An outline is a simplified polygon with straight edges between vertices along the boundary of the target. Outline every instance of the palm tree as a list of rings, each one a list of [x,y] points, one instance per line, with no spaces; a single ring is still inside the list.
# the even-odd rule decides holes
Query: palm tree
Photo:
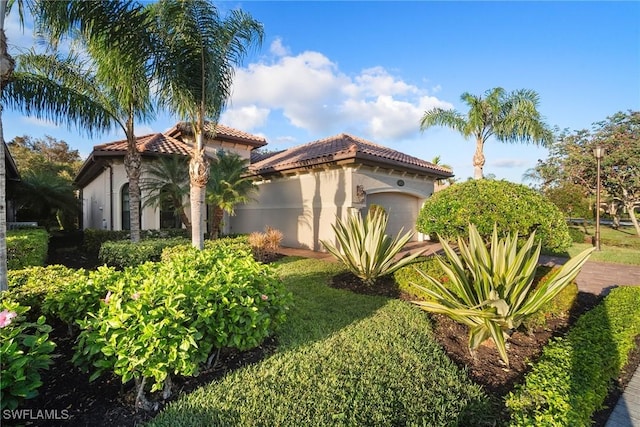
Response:
[[[209,175],[209,163],[204,153],[203,133],[205,129],[205,120],[209,119],[213,131],[230,94],[235,65],[240,64],[248,52],[248,48],[261,44],[263,35],[262,25],[245,12],[235,10],[225,20],[220,17],[217,8],[207,0],[162,0],[149,6],[154,15],[155,74],[162,106],[191,124],[195,141],[189,166],[192,237],[192,245],[202,250],[204,244],[205,190]]]
[[[224,211],[233,216],[235,205],[249,202],[251,199],[250,194],[257,191],[257,187],[253,182],[252,178],[247,176],[248,164],[248,160],[244,159],[236,153],[230,153],[220,150],[212,168],[207,187],[206,201],[210,208],[209,215],[209,223],[210,239],[218,238]]]
[[[452,171],[452,167],[450,165],[442,163],[442,160],[440,155],[435,155],[431,161],[432,164],[446,168]],[[452,178],[440,179],[436,179],[436,183],[439,187],[443,186],[447,183],[450,185],[454,183],[455,182],[455,178],[450,177]]]
[[[191,224],[185,210],[186,206],[184,201],[189,192],[189,183],[188,160],[186,157],[176,155],[170,156],[162,157],[155,161],[147,164],[144,169],[145,171],[145,177],[141,182],[141,189],[146,195],[143,207],[150,206],[159,207],[168,202],[173,208],[175,214],[179,215],[181,222],[190,232],[191,228]]]
[[[545,146],[551,143],[553,139],[553,133],[543,120],[538,110],[539,96],[535,91],[523,89],[507,93],[502,88],[498,87],[485,92],[485,98],[464,92],[460,99],[470,107],[466,116],[455,110],[447,110],[440,108],[436,108],[426,111],[420,122],[420,127],[422,131],[437,125],[451,128],[459,132],[466,138],[473,136],[476,141],[476,148],[473,160],[475,179],[482,179],[485,160],[483,149],[486,142],[492,136],[502,142],[512,142],[541,144]]]

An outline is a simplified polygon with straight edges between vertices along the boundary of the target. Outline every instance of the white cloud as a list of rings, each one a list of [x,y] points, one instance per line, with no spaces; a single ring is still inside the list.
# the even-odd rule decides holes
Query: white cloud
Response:
[[[41,119],[31,116],[22,116],[21,121],[29,125],[30,125],[47,128],[55,129],[60,128],[60,126],[54,122],[49,120]]]
[[[234,79],[234,90],[231,102],[234,108],[229,110],[224,121],[237,120],[236,127],[244,128],[266,125],[267,115],[271,118],[277,113],[282,115],[290,125],[324,136],[346,131],[363,137],[381,141],[414,136],[419,133],[419,119],[425,111],[433,107],[452,108],[451,104],[429,95],[426,89],[408,83],[379,66],[365,69],[351,77],[340,70],[337,64],[321,53],[308,51],[292,56],[283,45],[282,40],[278,39],[271,44],[271,52],[278,56],[271,62],[257,62],[238,70]]]
[[[265,125],[270,112],[269,108],[259,108],[255,105],[249,105],[238,108],[229,108],[221,116],[220,122],[226,125],[246,131],[250,131],[255,128]]]
[[[528,166],[528,162],[526,160],[518,159],[500,159],[490,162],[490,166],[501,168],[516,168]]]
[[[287,47],[282,44],[282,40],[279,38],[277,38],[271,43],[270,48],[270,52],[274,55],[280,57],[284,56],[289,55],[290,52],[288,47]]]

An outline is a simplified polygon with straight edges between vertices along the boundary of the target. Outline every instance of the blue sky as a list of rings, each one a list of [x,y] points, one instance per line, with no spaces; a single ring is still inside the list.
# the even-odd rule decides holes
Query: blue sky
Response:
[[[241,7],[264,25],[265,37],[262,47],[251,54],[236,72],[233,96],[220,122],[267,138],[271,149],[283,149],[343,132],[350,133],[427,160],[437,155],[453,168],[457,178],[464,180],[473,175],[472,158],[475,144],[449,129],[434,128],[421,134],[418,123],[425,110],[437,106],[467,112],[459,97],[464,91],[480,95],[498,85],[509,91],[523,88],[536,90],[540,96],[540,110],[549,125],[574,130],[586,128],[620,110],[640,110],[640,2],[398,2],[374,1],[313,2],[232,1],[216,3],[222,12]],[[543,147],[489,141],[485,148],[485,173],[520,183],[523,173],[548,153]],[[125,137],[116,132],[91,139],[78,132],[6,111],[3,115],[5,139],[25,134],[40,138],[46,134],[65,140],[85,158],[94,145]],[[33,43],[28,27],[23,35],[17,29],[15,12],[7,21],[10,52]],[[137,125],[137,133],[162,132],[179,120],[162,113],[154,122]]]

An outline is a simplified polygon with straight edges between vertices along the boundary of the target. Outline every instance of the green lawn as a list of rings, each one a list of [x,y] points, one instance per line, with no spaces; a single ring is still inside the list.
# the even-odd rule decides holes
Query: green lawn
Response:
[[[489,397],[450,360],[433,338],[431,324],[424,312],[400,300],[360,295],[327,287],[328,279],[340,269],[339,265],[318,260],[286,258],[279,263],[279,271],[288,288],[294,295],[294,302],[287,321],[278,335],[279,344],[276,353],[257,364],[238,370],[183,397],[171,404],[151,422],[152,426],[201,426],[206,425],[279,426],[427,425],[431,426],[482,425],[496,416],[491,408]]]

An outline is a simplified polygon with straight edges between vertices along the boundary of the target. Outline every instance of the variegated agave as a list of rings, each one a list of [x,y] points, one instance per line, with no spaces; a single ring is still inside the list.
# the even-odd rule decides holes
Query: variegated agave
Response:
[[[445,315],[469,327],[469,348],[472,353],[487,339],[493,339],[502,360],[509,365],[506,347],[506,340],[514,330],[520,326],[524,319],[540,310],[542,306],[559,294],[564,288],[574,280],[594,249],[589,248],[571,259],[539,287],[534,288],[534,279],[540,252],[541,243],[534,244],[535,232],[531,234],[523,247],[518,250],[518,234],[499,239],[495,224],[489,250],[474,225],[469,225],[469,244],[458,238],[458,248],[460,255],[442,239],[442,243],[448,262],[439,261],[449,280],[446,287],[435,279],[421,272],[434,290],[417,285],[436,301],[414,301],[424,310]]]
[[[418,256],[424,252],[422,250],[397,260],[396,257],[403,247],[411,238],[414,233],[410,232],[403,234],[402,229],[397,236],[393,237],[385,234],[388,218],[388,214],[382,209],[371,210],[364,220],[359,212],[352,212],[344,223],[338,218],[337,223],[332,226],[341,249],[339,249],[328,241],[321,241],[327,250],[346,266],[352,273],[369,285],[373,285],[377,278],[389,274],[413,261]]]

